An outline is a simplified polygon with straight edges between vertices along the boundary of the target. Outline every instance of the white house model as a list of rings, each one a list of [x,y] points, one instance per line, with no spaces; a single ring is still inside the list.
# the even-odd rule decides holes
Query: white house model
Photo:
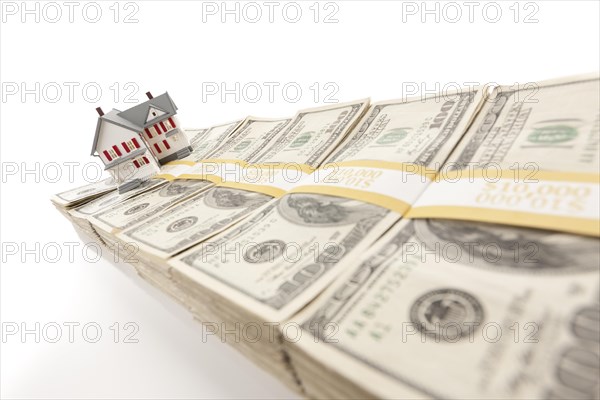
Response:
[[[142,181],[149,179],[159,171],[159,166],[173,160],[181,159],[190,154],[192,150],[187,137],[181,128],[176,117],[177,108],[167,92],[155,98],[148,92],[149,100],[124,111],[114,109],[105,115],[101,108],[96,109],[99,114],[91,155],[100,157],[106,168],[119,184],[119,192],[123,193],[140,185]]]

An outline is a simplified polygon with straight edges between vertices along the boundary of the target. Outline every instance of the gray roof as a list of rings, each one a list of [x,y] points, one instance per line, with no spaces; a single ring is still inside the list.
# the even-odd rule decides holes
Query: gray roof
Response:
[[[127,120],[133,124],[140,127],[140,131],[144,128],[152,125],[157,121],[164,119],[176,114],[177,108],[167,92],[166,93],[148,100],[127,110],[120,112],[119,116]],[[146,122],[147,115],[151,106],[165,112],[167,115],[162,115],[150,121]]]
[[[91,151],[91,156],[96,152],[96,148],[99,136],[100,129],[103,121],[107,121],[114,124],[133,131],[139,133],[141,129],[127,120],[119,116],[120,111],[116,109],[112,109],[110,112],[98,118],[93,144]]]

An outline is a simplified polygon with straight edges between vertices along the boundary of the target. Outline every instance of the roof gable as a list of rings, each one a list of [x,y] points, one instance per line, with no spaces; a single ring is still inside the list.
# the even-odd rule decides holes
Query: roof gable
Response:
[[[103,123],[109,123],[120,126],[124,128],[132,131],[136,133],[139,133],[141,129],[133,124],[129,121],[119,116],[120,110],[114,109],[108,113],[98,118],[95,134],[91,151],[91,155],[95,154],[101,128]]]
[[[159,117],[163,116],[167,113],[166,112],[156,107],[153,106],[149,107],[149,108],[145,123],[149,123],[155,119]]]
[[[140,132],[144,128],[153,124],[158,119],[166,118],[176,114],[177,108],[167,92],[166,93],[148,100],[127,110],[118,113],[118,116],[129,121],[131,123],[139,127]],[[152,108],[163,112],[165,114],[158,115],[150,120],[149,117],[152,116],[151,111]]]

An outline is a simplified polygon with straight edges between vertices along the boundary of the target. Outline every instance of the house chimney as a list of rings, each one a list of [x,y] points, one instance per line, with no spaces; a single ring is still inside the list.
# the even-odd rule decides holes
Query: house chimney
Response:
[[[146,94],[148,98],[149,99],[153,99],[153,97],[151,93],[152,92],[146,92]]]
[[[100,117],[104,115],[104,113],[102,109],[100,108],[102,107],[97,107],[96,110],[98,113]]]

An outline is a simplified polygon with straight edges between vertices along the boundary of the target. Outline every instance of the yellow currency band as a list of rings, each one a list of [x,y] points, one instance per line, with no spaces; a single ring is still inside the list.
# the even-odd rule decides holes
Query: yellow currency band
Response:
[[[494,210],[475,207],[445,206],[426,206],[428,207],[411,208],[404,217],[412,219],[423,218],[431,219],[435,218],[440,219],[451,219],[493,223],[516,226],[545,229],[579,234],[589,236],[600,236],[600,221],[582,218],[546,215],[525,212],[501,210]]]
[[[287,192],[290,193],[308,193],[329,195],[341,197],[365,202],[380,206],[403,215],[410,209],[410,204],[393,197],[381,194],[357,189],[343,188],[331,186],[309,185],[304,185]]]

